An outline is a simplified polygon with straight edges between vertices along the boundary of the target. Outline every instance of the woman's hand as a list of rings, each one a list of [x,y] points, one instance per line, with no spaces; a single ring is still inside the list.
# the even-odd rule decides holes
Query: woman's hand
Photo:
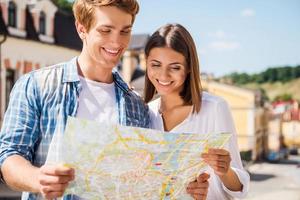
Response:
[[[203,153],[201,156],[206,163],[211,167],[212,167],[215,173],[216,174],[220,177],[221,177],[227,174],[230,168],[230,164],[231,160],[230,154],[227,150],[223,149],[216,149],[212,148],[208,150],[208,153]]]
[[[210,175],[206,173],[203,173],[199,175],[195,181],[189,183],[187,189],[186,189],[188,194],[189,194],[196,200],[205,200],[207,196],[209,183],[208,184],[208,180],[210,176]]]

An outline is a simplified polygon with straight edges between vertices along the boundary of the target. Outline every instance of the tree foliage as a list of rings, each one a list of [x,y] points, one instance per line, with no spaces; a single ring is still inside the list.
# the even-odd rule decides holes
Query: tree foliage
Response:
[[[274,102],[279,101],[288,101],[293,99],[292,95],[287,93],[285,93],[280,95],[279,95],[275,97],[273,101],[276,101]]]
[[[60,9],[69,13],[72,13],[72,9],[73,1],[69,0],[51,0],[53,1],[55,5],[57,5]]]
[[[261,83],[267,83],[265,82],[273,83],[278,81],[283,83],[300,77],[300,64],[299,66],[293,67],[287,66],[283,67],[269,68],[261,73],[250,75],[246,73],[232,73],[228,75],[224,76],[226,77],[224,78],[231,79],[234,84],[242,85],[248,83],[254,82]]]

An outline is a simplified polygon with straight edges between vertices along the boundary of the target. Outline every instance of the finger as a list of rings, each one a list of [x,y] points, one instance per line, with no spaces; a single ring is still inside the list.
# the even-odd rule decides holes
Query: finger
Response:
[[[192,189],[194,190],[191,189],[187,190],[187,193],[191,195],[205,195],[207,192],[207,188],[203,188],[199,189]]]
[[[205,200],[206,199],[206,195],[192,195],[192,197],[196,200]]]
[[[205,162],[211,166],[224,167],[229,167],[230,163],[228,162],[221,161],[209,160],[210,161],[205,160]]]
[[[193,181],[195,182],[190,182],[187,187],[187,189],[193,189],[198,187],[198,185],[197,181]]]
[[[224,163],[218,163],[220,162],[215,163],[217,162],[213,162],[209,164],[212,168],[216,170],[217,169],[221,170],[229,167],[228,166],[228,165]]]
[[[45,166],[41,167],[41,171],[43,174],[52,175],[73,175],[75,174],[75,170],[72,168],[64,166],[47,165],[43,165]]]
[[[46,193],[44,194],[51,192],[64,192],[67,187],[68,187],[68,183],[64,184],[55,184],[43,186],[41,189],[43,193]]]
[[[42,185],[60,184],[64,184],[69,182],[73,180],[74,180],[74,176],[55,176],[43,175],[39,177],[39,183]]]
[[[197,182],[201,182],[199,183],[207,181],[210,177],[210,175],[206,173],[204,173],[200,174],[197,178]]]
[[[229,155],[229,152],[228,151],[224,149],[211,148],[209,149],[208,150],[208,154],[212,154],[225,155]]]
[[[196,182],[192,182],[188,185],[187,190],[194,190],[199,189],[208,188],[209,184],[208,181],[204,181],[206,182],[200,182],[202,183]]]
[[[189,194],[194,195],[206,195],[208,191],[208,188],[199,188],[201,189],[197,189],[191,190],[190,188],[189,193]]]
[[[217,167],[213,167],[214,171],[217,175],[223,175],[227,173],[228,169],[229,168]]]
[[[211,160],[226,161],[230,161],[231,159],[229,155],[225,155],[213,154],[206,154],[208,155],[204,155],[201,157],[205,160]]]

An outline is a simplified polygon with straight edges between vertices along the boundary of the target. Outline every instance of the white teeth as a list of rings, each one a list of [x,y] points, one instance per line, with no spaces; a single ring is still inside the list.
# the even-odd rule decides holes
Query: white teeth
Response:
[[[171,84],[171,81],[167,82],[159,81],[158,79],[158,82],[162,85],[166,86]]]
[[[105,51],[109,52],[108,53],[116,54],[120,51],[118,50],[116,50],[106,49],[105,47]]]

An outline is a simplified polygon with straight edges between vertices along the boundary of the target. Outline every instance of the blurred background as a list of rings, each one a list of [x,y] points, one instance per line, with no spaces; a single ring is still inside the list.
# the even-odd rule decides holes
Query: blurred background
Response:
[[[206,1],[200,0],[175,1],[169,0],[139,0],[140,10],[133,28],[133,34],[130,44],[117,68],[127,83],[142,95],[144,86],[145,60],[143,49],[151,33],[161,26],[167,23],[179,23],[185,26],[193,36],[197,47],[201,68],[201,78],[203,89],[226,99],[230,106],[238,134],[239,146],[244,165],[251,175],[251,186],[249,196],[245,199],[275,199],[300,200],[300,112],[299,108],[300,94],[300,0],[229,0],[225,1],[217,0]],[[64,0],[0,0],[0,127],[9,99],[9,94],[15,82],[20,76],[33,70],[60,62],[66,61],[79,54],[81,49],[81,42],[76,32],[71,9],[72,1]],[[20,193],[9,190],[0,183],[0,199],[20,199]]]

